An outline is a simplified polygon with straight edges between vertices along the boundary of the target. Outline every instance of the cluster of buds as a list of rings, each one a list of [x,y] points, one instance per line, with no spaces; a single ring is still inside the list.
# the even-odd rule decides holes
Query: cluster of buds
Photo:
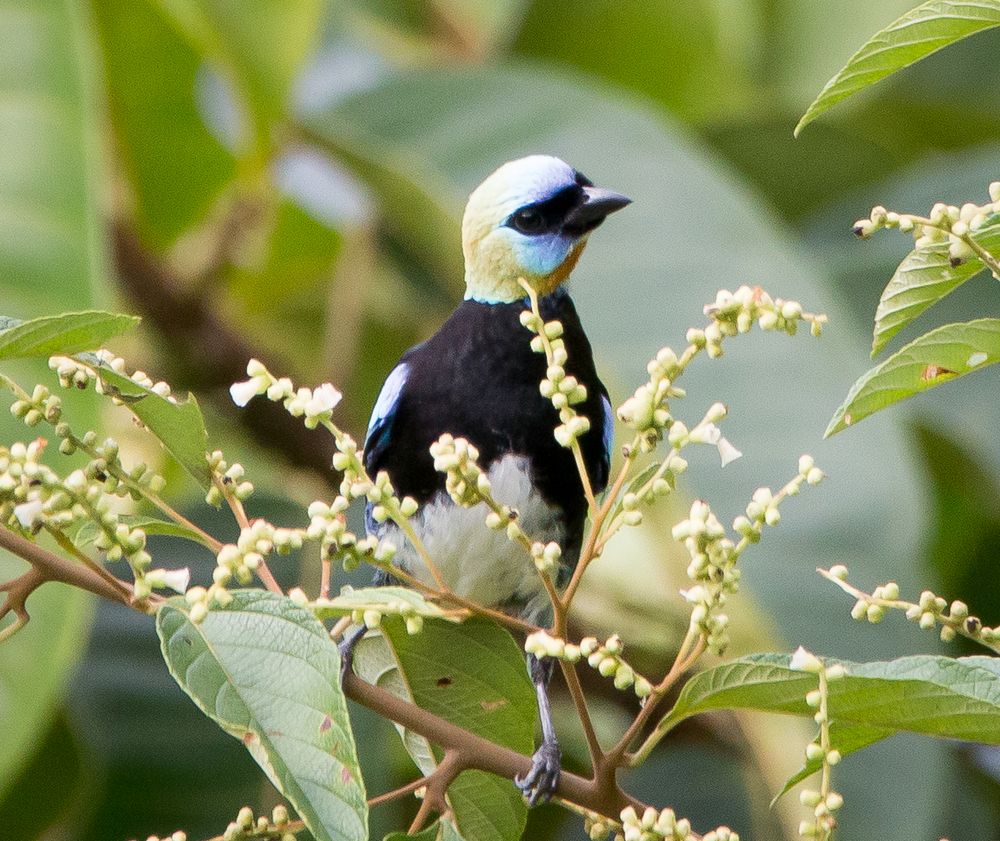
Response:
[[[828,706],[829,683],[842,679],[846,674],[845,668],[839,664],[827,666],[822,660],[800,646],[790,659],[790,669],[816,675],[818,679],[818,689],[808,691],[805,699],[808,706],[816,710],[814,718],[820,729],[817,738],[808,744],[805,750],[806,761],[811,763],[820,762],[822,769],[822,782],[819,790],[805,789],[800,793],[800,802],[813,811],[812,818],[800,822],[799,835],[806,838],[829,839],[837,824],[833,814],[843,806],[843,797],[830,787],[830,769],[841,761],[841,753],[830,745],[830,718]]]
[[[647,697],[652,691],[652,685],[645,677],[636,674],[634,670],[622,657],[624,647],[620,637],[614,635],[602,644],[595,637],[586,637],[577,645],[541,630],[530,634],[525,641],[525,651],[540,659],[548,657],[563,660],[570,663],[577,663],[584,657],[590,666],[599,672],[603,677],[612,678],[616,689],[623,690],[631,688],[639,699]]]
[[[715,302],[706,306],[703,312],[713,320],[704,330],[690,330],[686,338],[694,346],[705,351],[712,358],[718,358],[723,354],[722,343],[725,337],[749,332],[755,322],[762,330],[783,332],[795,336],[800,322],[808,323],[813,336],[820,336],[827,319],[825,315],[804,312],[801,304],[796,301],[773,298],[762,288],[743,285],[734,292],[719,290]]]
[[[913,235],[916,249],[947,243],[950,261],[954,267],[978,255],[969,241],[994,215],[1000,213],[1000,181],[994,181],[989,186],[990,201],[980,205],[968,201],[960,207],[939,202],[934,205],[928,217],[890,211],[881,206],[873,207],[869,218],[858,220],[854,226],[854,233],[865,239],[883,228],[894,228]]]
[[[333,411],[342,399],[342,393],[330,383],[324,383],[314,389],[303,387],[296,389],[290,378],[275,378],[260,361],[251,358],[246,369],[249,380],[234,383],[230,388],[230,394],[235,404],[243,408],[254,396],[266,394],[269,400],[282,403],[285,409],[294,417],[302,417],[307,428],[314,429],[321,424],[330,424]]]
[[[691,559],[686,573],[697,584],[681,593],[685,599],[693,605],[690,622],[705,639],[710,651],[721,654],[727,648],[729,641],[729,617],[721,611],[729,596],[737,592],[741,573],[736,567],[739,556],[736,545],[726,535],[726,531],[705,501],[696,500],[692,505],[688,517],[675,525],[672,530],[672,536],[683,543]]]
[[[113,511],[101,482],[80,468],[63,479],[40,461],[45,445],[41,438],[29,444],[15,443],[10,449],[0,448],[0,521],[34,535],[44,527],[65,533],[74,525],[90,522],[97,526],[94,546],[104,552],[109,561],[126,560],[132,569],[134,578],[134,599],[139,600],[147,598],[153,590],[169,588],[184,593],[189,580],[189,569],[150,569],[151,557],[146,550],[147,532],[126,522]]]
[[[456,504],[469,508],[483,502],[489,510],[485,519],[486,526],[495,531],[505,530],[509,539],[521,543],[531,554],[536,565],[541,573],[552,567],[551,558],[558,549],[531,542],[518,523],[518,512],[509,506],[501,504],[493,498],[491,481],[478,464],[479,453],[476,447],[464,438],[455,438],[446,432],[430,448],[436,470],[446,474],[446,490]],[[560,555],[555,555],[556,564]]]
[[[84,470],[88,477],[102,483],[104,492],[122,497],[130,496],[137,501],[147,492],[158,494],[165,485],[165,480],[145,464],[139,464],[128,471],[120,461],[118,441],[110,437],[98,444],[97,432],[89,431],[81,439],[74,434],[69,424],[62,420],[61,399],[44,386],[37,384],[30,395],[15,389],[20,396],[10,407],[11,414],[31,428],[44,421],[51,425],[60,441],[59,450],[63,455],[72,455],[80,449],[91,457]]]
[[[345,433],[335,434],[335,443],[337,450],[332,459],[332,465],[334,469],[342,474],[340,493],[348,499],[366,498],[373,484],[364,466],[361,451],[356,442],[351,436]]]
[[[687,819],[678,819],[673,809],[667,808],[660,810],[650,807],[646,808],[640,816],[634,807],[629,806],[620,813],[621,829],[615,840],[624,841],[683,841],[697,837],[692,831],[690,823]],[[739,835],[723,825],[702,836],[703,841],[707,839],[714,841],[739,841]]]
[[[456,438],[446,433],[431,445],[430,452],[434,461],[434,469],[446,475],[446,490],[456,504],[466,507],[470,507],[484,501],[484,495],[491,493],[490,481],[480,468],[477,462],[479,455],[478,449],[465,438]]]
[[[940,626],[940,638],[945,642],[950,642],[960,635],[980,643],[996,651],[1000,651],[1000,626],[994,627],[985,626],[979,617],[970,614],[968,604],[959,600],[949,601],[929,590],[924,590],[916,603],[901,599],[899,585],[894,581],[877,586],[870,594],[860,590],[847,583],[848,569],[843,565],[836,565],[820,573],[857,599],[851,611],[852,618],[876,624],[882,620],[887,609],[903,610],[908,619],[915,622],[924,630],[930,630]]]
[[[254,488],[253,484],[245,478],[245,471],[242,465],[238,463],[228,464],[221,451],[217,450],[207,455],[209,469],[218,481],[213,483],[206,495],[206,502],[216,507],[220,506],[226,497],[230,497],[242,502],[252,495]]]
[[[562,550],[558,543],[551,541],[544,544],[539,541],[536,541],[531,544],[530,551],[531,556],[534,563],[539,572],[544,575],[551,575],[557,570],[562,556]]]
[[[539,384],[540,394],[552,402],[553,407],[559,412],[560,424],[554,428],[554,436],[561,446],[571,448],[577,439],[590,429],[590,422],[588,418],[577,413],[573,407],[587,400],[587,388],[565,369],[568,356],[562,336],[564,328],[558,320],[544,321],[537,307],[537,299],[532,297],[532,309],[523,311],[520,316],[520,323],[535,335],[531,342],[532,351],[546,355],[547,364],[546,375]]]
[[[345,585],[336,599],[321,597],[310,603],[306,594],[298,587],[289,592],[290,599],[300,606],[314,611],[320,617],[331,615],[349,615],[352,623],[372,629],[379,627],[385,615],[402,617],[408,634],[413,635],[420,633],[423,628],[425,616],[443,616],[444,614],[437,606],[427,602],[420,604],[400,598],[390,598],[384,601],[358,602],[352,587]],[[342,612],[345,600],[352,608],[348,614]]]
[[[418,503],[411,497],[407,496],[400,500],[395,494],[395,490],[386,471],[379,471],[367,491],[367,499],[371,506],[371,516],[377,523],[382,523],[396,515],[406,518],[412,517],[418,511]]]
[[[649,380],[637,388],[632,396],[625,401],[617,410],[619,420],[637,433],[641,452],[650,452],[674,422],[669,410],[669,399],[673,397],[684,397],[684,391],[674,385],[674,380],[678,377],[693,354],[687,354],[680,360],[671,348],[663,347],[647,365]]]
[[[251,807],[243,807],[239,812],[235,820],[228,825],[222,836],[223,841],[261,841],[266,838],[270,841],[294,841],[296,836],[289,826],[289,815],[287,809],[284,805],[278,805],[273,810],[270,819],[263,815],[255,817]]]
[[[176,402],[169,385],[162,381],[155,381],[143,371],[128,373],[125,360],[104,349],[93,353],[95,364],[89,364],[76,358],[64,356],[54,356],[49,359],[49,368],[56,372],[61,386],[65,388],[74,387],[84,389],[93,381],[97,394],[108,394],[116,405],[121,405],[125,402],[118,396],[117,389],[105,383],[101,377],[101,368],[105,367],[118,375],[171,402]]]
[[[345,513],[350,503],[345,496],[338,495],[331,504],[320,501],[311,502],[308,509],[310,524],[305,532],[306,537],[320,543],[321,555],[325,560],[335,561],[339,559],[347,572],[355,569],[365,560],[384,567],[389,565],[398,548],[389,540],[380,540],[374,536],[368,536],[360,539],[352,532],[347,529]]]
[[[786,497],[798,495],[803,484],[814,486],[822,482],[825,476],[824,472],[816,466],[812,456],[804,455],[799,458],[798,473],[776,496],[769,488],[763,487],[755,491],[747,507],[745,516],[739,516],[734,520],[733,528],[751,543],[759,542],[764,526],[776,526],[780,521],[779,505]]]
[[[54,425],[58,424],[62,413],[61,398],[52,394],[48,388],[42,385],[36,385],[28,398],[15,400],[10,407],[10,411],[13,416],[21,420],[29,427],[33,427],[44,421]]]
[[[162,837],[153,835],[147,837],[146,841],[187,841],[188,837],[184,831],[178,830],[167,836]]]

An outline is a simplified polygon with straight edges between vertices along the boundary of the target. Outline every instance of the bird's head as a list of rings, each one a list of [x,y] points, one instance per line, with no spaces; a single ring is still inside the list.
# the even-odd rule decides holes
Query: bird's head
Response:
[[[626,206],[631,200],[619,194],[595,187],[586,177],[557,157],[533,155],[506,163],[490,175],[470,196],[463,219],[463,249],[465,261],[466,298],[492,303],[511,302],[525,297],[517,279],[524,276],[542,295],[550,293],[566,280],[579,258],[589,235],[609,214]]]

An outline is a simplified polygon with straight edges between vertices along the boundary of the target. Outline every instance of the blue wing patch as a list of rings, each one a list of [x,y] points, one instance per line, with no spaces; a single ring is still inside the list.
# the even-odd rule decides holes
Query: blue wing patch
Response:
[[[603,441],[605,458],[603,474],[605,477],[605,486],[610,472],[614,437],[615,416],[612,405],[606,394],[602,396],[602,406],[604,413]]]
[[[392,424],[409,371],[409,363],[401,362],[390,373],[383,385],[372,412],[366,435],[365,446],[365,464],[372,464],[389,443]]]

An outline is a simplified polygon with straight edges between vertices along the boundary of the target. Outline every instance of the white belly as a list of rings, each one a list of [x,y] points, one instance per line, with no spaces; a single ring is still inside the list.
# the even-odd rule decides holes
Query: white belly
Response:
[[[484,522],[489,510],[482,504],[469,508],[458,507],[444,492],[440,492],[413,517],[411,522],[448,585],[458,594],[487,606],[509,607],[511,612],[531,620],[541,618],[547,609],[549,601],[534,563],[521,545],[508,539],[505,530],[496,531],[487,528]],[[494,463],[488,472],[494,499],[517,510],[521,527],[531,539],[546,542],[554,540],[562,544],[565,534],[559,513],[544,501],[531,484],[527,459],[508,455]],[[394,563],[432,587],[434,581],[422,560],[393,524],[389,524],[383,535],[400,547]]]

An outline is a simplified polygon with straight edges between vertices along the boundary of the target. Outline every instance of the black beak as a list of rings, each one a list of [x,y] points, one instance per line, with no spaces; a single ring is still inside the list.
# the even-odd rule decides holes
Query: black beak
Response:
[[[569,211],[563,223],[563,230],[567,233],[578,236],[589,232],[601,224],[608,215],[625,207],[631,203],[631,199],[625,196],[609,190],[588,186],[583,188],[583,200]]]

